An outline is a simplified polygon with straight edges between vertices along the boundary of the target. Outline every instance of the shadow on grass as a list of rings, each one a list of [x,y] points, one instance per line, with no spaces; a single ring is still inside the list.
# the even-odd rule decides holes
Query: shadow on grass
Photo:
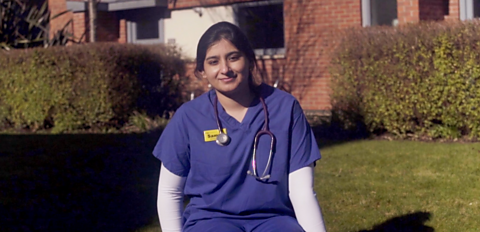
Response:
[[[370,136],[364,124],[360,123],[347,129],[340,123],[326,119],[319,119],[311,123],[312,130],[318,143],[319,148],[321,149],[326,147],[340,144],[357,140],[368,139]]]
[[[162,131],[140,134],[83,134],[49,135],[32,134],[22,135],[0,135],[0,231],[133,231],[146,225],[150,225],[156,220],[156,193],[160,162],[150,154]],[[342,130],[341,126],[330,123],[324,123],[311,126],[319,142],[319,148],[349,141],[366,138],[367,134],[360,130],[354,131]]]
[[[408,214],[392,218],[378,225],[376,225],[370,230],[362,230],[358,232],[435,232],[434,228],[424,225],[431,217],[431,213],[427,212],[416,212],[414,213]]]
[[[138,134],[80,134],[58,135],[0,135],[0,231],[132,231],[156,220],[156,191],[160,162],[150,154],[160,134],[160,130],[152,133]]]

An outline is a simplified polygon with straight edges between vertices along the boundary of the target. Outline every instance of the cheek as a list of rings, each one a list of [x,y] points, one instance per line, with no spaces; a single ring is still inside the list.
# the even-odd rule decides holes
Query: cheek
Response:
[[[245,73],[249,73],[248,65],[246,63],[242,63],[238,62],[240,63],[235,64],[235,70],[240,73],[245,74]]]
[[[209,79],[207,78],[212,78],[210,77],[217,75],[214,73],[216,73],[215,69],[214,69],[210,67],[209,68],[205,68],[203,73],[203,77]]]
[[[205,77],[208,81],[213,81],[217,79],[218,73],[214,72],[210,72],[206,74]]]

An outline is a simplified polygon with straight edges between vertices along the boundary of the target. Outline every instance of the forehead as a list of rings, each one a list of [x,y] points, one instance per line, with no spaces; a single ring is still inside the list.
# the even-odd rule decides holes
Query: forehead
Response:
[[[224,39],[222,39],[214,43],[207,49],[207,54],[206,52],[207,57],[210,56],[214,55],[218,55],[233,52],[238,51],[238,48],[229,41]]]

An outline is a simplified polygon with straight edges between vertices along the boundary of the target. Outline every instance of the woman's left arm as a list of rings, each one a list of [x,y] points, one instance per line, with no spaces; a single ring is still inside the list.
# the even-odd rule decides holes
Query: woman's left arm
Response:
[[[306,167],[301,168],[289,174],[289,196],[293,206],[297,219],[299,223],[306,232],[325,232],[326,230],[323,219],[320,206],[316,198],[316,195],[313,188],[314,181],[313,180],[313,164]]]

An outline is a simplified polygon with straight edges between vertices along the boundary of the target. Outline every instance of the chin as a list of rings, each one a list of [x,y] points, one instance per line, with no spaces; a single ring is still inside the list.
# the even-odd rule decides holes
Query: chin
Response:
[[[216,90],[224,95],[229,95],[233,94],[237,92],[236,89],[226,88],[220,88]]]
[[[244,92],[244,91],[248,92],[248,88],[249,88],[248,84],[241,82],[237,81],[239,80],[228,83],[224,83],[218,82],[216,86],[213,86],[216,90],[225,95],[238,94],[236,93]]]
[[[242,87],[237,83],[220,83],[217,87],[216,89],[222,92],[234,92]]]

